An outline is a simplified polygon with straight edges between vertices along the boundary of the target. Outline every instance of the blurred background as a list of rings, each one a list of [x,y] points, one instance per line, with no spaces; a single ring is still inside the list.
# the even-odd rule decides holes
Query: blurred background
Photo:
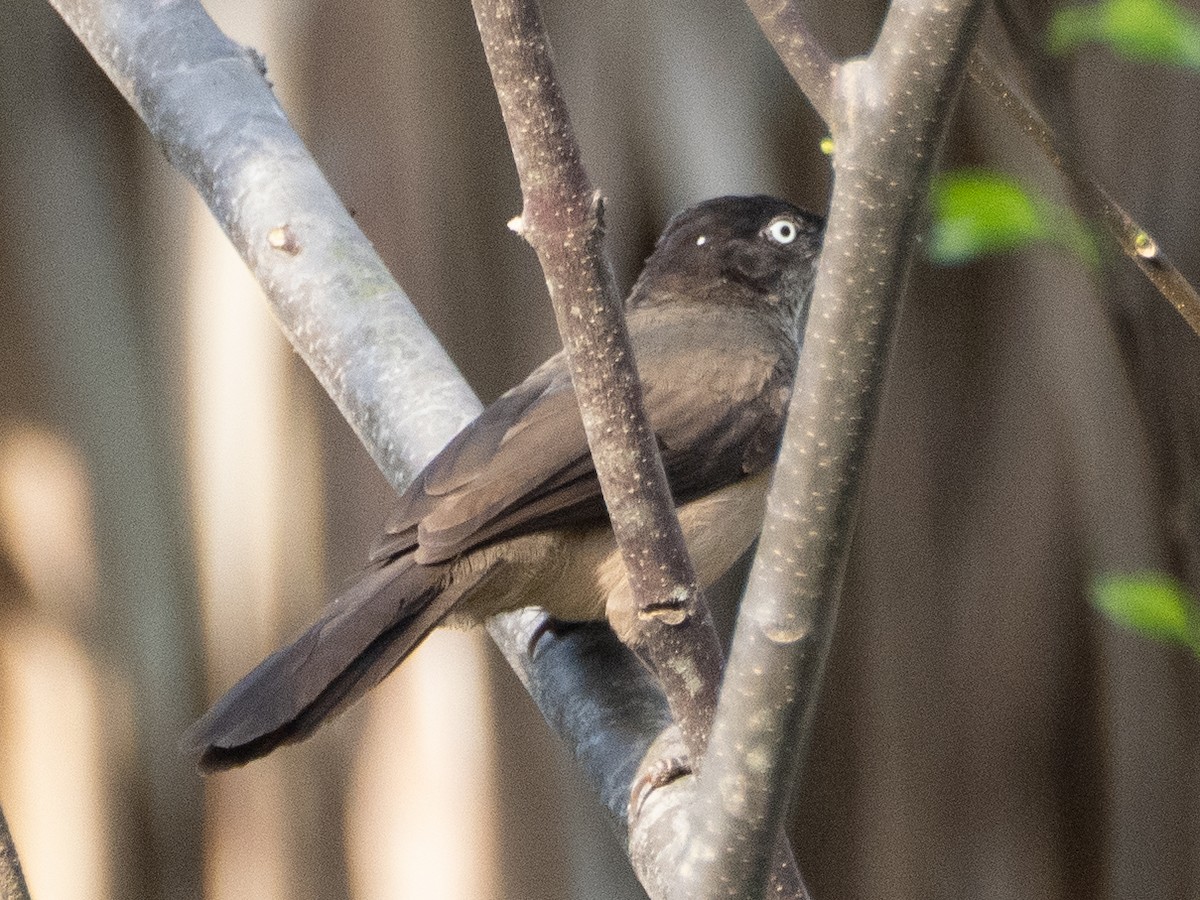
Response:
[[[203,782],[176,747],[180,733],[224,688],[297,631],[361,564],[392,500],[384,479],[276,329],[261,295],[189,187],[169,168],[128,109],[44,0],[4,0],[0,13],[0,795],[35,898],[635,898],[642,895],[596,802],[494,649],[479,634],[437,634],[366,702],[310,742]],[[1200,898],[1200,766],[1196,660],[1108,625],[1086,602],[1092,573],[1164,568],[1198,588],[1200,340],[1121,258],[1093,273],[1058,249],[1031,249],[955,270],[917,261],[897,343],[834,649],[792,831],[803,869],[817,898]],[[482,398],[490,401],[558,347],[534,253],[503,226],[521,208],[516,180],[468,2],[210,0],[205,6],[230,35],[265,52],[279,98],[334,186]],[[737,1],[573,3],[545,0],[560,70],[592,176],[610,198],[610,248],[626,287],[669,214],[704,197],[733,192],[775,192],[822,211],[830,185],[820,126]],[[1082,55],[1059,88],[1072,91],[1083,156],[1194,282],[1200,278],[1200,79],[1096,52]],[[1055,192],[1042,158],[976,91],[965,94],[947,163],[990,163]],[[815,32],[841,55],[866,51],[880,22],[882,3],[807,4]]]

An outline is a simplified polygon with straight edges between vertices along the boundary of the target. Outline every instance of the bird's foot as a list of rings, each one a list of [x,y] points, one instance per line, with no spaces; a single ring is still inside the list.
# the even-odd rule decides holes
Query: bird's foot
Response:
[[[534,630],[529,639],[527,651],[530,658],[534,658],[539,642],[548,635],[559,639],[587,623],[559,620],[548,614],[545,614]]]
[[[637,819],[647,798],[655,791],[694,773],[692,762],[677,726],[672,725],[659,736],[649,750],[631,786],[629,806],[631,820]]]

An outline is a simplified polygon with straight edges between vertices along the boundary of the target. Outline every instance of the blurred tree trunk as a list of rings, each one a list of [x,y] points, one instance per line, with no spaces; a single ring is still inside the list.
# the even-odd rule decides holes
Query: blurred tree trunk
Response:
[[[114,893],[125,896],[191,897],[200,871],[200,786],[176,748],[177,737],[189,720],[197,692],[195,599],[177,489],[181,461],[159,436],[167,431],[174,414],[172,399],[162,391],[165,361],[154,352],[139,272],[126,264],[137,236],[136,200],[126,185],[110,177],[130,148],[112,139],[131,118],[121,99],[94,79],[86,56],[46,5],[6,3],[3,16],[3,156],[7,265],[30,326],[28,350],[38,366],[40,383],[34,416],[82,448],[91,475],[100,559],[100,606],[83,636],[94,653],[108,655],[118,666],[132,700],[137,730],[131,757],[116,753],[107,759],[125,848]]]

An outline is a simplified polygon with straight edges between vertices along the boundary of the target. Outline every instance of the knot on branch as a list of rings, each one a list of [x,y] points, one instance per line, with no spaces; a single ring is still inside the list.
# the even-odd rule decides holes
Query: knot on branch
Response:
[[[298,255],[302,248],[297,235],[288,223],[270,229],[267,235],[267,242],[271,248],[285,253],[292,256]]]
[[[684,587],[678,587],[670,598],[646,604],[638,609],[638,618],[644,621],[652,621],[669,626],[676,626],[684,623],[690,615],[692,602],[696,596],[695,591]]]

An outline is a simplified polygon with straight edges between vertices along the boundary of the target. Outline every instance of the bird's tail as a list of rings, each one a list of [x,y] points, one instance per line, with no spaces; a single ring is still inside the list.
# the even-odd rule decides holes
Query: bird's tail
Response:
[[[293,643],[273,653],[225,694],[181,739],[185,750],[198,755],[201,771],[209,772],[240,766],[282,745],[305,739],[325,721],[342,712],[391,672],[450,611],[458,595],[439,590],[445,566],[422,566],[403,555],[369,570],[349,590],[329,604],[321,618]]]

